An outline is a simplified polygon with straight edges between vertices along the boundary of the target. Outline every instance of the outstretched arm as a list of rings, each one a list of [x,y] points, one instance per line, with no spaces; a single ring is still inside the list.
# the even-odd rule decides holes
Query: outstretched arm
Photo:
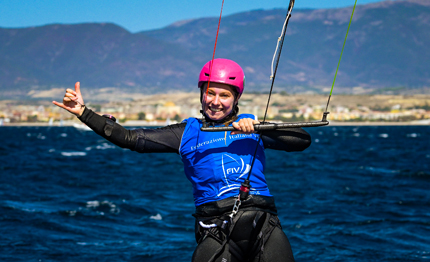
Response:
[[[129,130],[108,118],[99,115],[86,107],[79,119],[92,129],[96,133],[105,138],[109,141],[123,148],[127,148],[142,153],[179,153],[180,142],[186,125],[186,123],[171,125],[162,128],[154,129],[139,129]]]
[[[144,153],[159,152],[173,152],[178,153],[182,134],[186,124],[173,125],[158,129],[141,129],[129,130],[110,119],[99,115],[91,110],[85,107],[80,88],[80,82],[75,82],[75,90],[67,89],[63,99],[63,103],[53,101],[54,104],[68,111],[76,116],[96,133],[111,142],[121,147]]]

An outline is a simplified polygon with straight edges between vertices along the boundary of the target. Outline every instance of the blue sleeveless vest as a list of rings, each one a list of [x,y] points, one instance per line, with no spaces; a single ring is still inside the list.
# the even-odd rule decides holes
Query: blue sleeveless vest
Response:
[[[181,141],[181,146],[179,151],[184,165],[184,170],[187,177],[192,184],[195,203],[196,206],[206,203],[219,200],[238,195],[240,185],[247,177],[259,136],[258,134],[246,134],[231,135],[230,132],[206,132],[200,131],[202,124],[201,120],[194,118],[189,118],[183,121],[187,123]],[[263,142],[260,141],[250,179],[251,183],[251,189],[250,194],[267,196],[271,196],[264,176],[265,156]],[[246,114],[241,114],[236,122],[243,118],[250,118],[255,119],[254,115]],[[224,126],[221,124],[215,126]]]

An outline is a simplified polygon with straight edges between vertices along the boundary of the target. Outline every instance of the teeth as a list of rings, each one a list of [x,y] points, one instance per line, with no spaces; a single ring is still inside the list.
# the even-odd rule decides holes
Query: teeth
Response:
[[[218,109],[210,108],[211,111],[218,112],[222,110],[220,109]]]

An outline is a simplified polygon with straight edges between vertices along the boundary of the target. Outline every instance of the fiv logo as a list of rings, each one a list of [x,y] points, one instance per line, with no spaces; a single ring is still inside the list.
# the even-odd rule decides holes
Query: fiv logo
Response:
[[[236,181],[238,180],[245,175],[250,171],[250,165],[244,163],[243,159],[240,156],[238,160],[231,156],[227,154],[223,154],[222,157],[222,168],[224,177],[223,179],[226,185],[220,188],[220,193],[217,195],[219,196],[229,191],[234,189],[238,189],[241,185]],[[234,177],[236,173],[238,175],[235,179]],[[229,182],[228,176],[231,179],[229,180],[234,182]]]
[[[224,154],[222,157],[222,165],[225,177],[226,181],[227,180],[227,177],[225,176],[232,174],[241,174],[235,179],[236,181],[240,178],[246,174],[250,171],[250,165],[248,164],[245,165],[245,164],[242,158],[240,157],[239,156],[240,162],[231,156],[227,154]],[[235,167],[233,167],[225,168],[224,160],[224,156],[230,158],[236,162],[237,166]],[[229,183],[228,182],[228,181],[225,182]]]

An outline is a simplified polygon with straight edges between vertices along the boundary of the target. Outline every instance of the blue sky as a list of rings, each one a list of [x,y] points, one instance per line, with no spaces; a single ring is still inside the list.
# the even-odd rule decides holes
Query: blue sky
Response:
[[[107,0],[0,0],[0,27],[7,28],[26,27],[57,23],[69,24],[89,22],[111,22],[121,26],[132,32],[161,28],[180,20],[219,16],[222,0]],[[240,12],[259,9],[287,8],[289,0],[224,0],[223,16]],[[297,0],[294,8],[332,8],[352,6],[355,0]],[[358,4],[364,4],[382,1],[380,0],[358,0]]]

